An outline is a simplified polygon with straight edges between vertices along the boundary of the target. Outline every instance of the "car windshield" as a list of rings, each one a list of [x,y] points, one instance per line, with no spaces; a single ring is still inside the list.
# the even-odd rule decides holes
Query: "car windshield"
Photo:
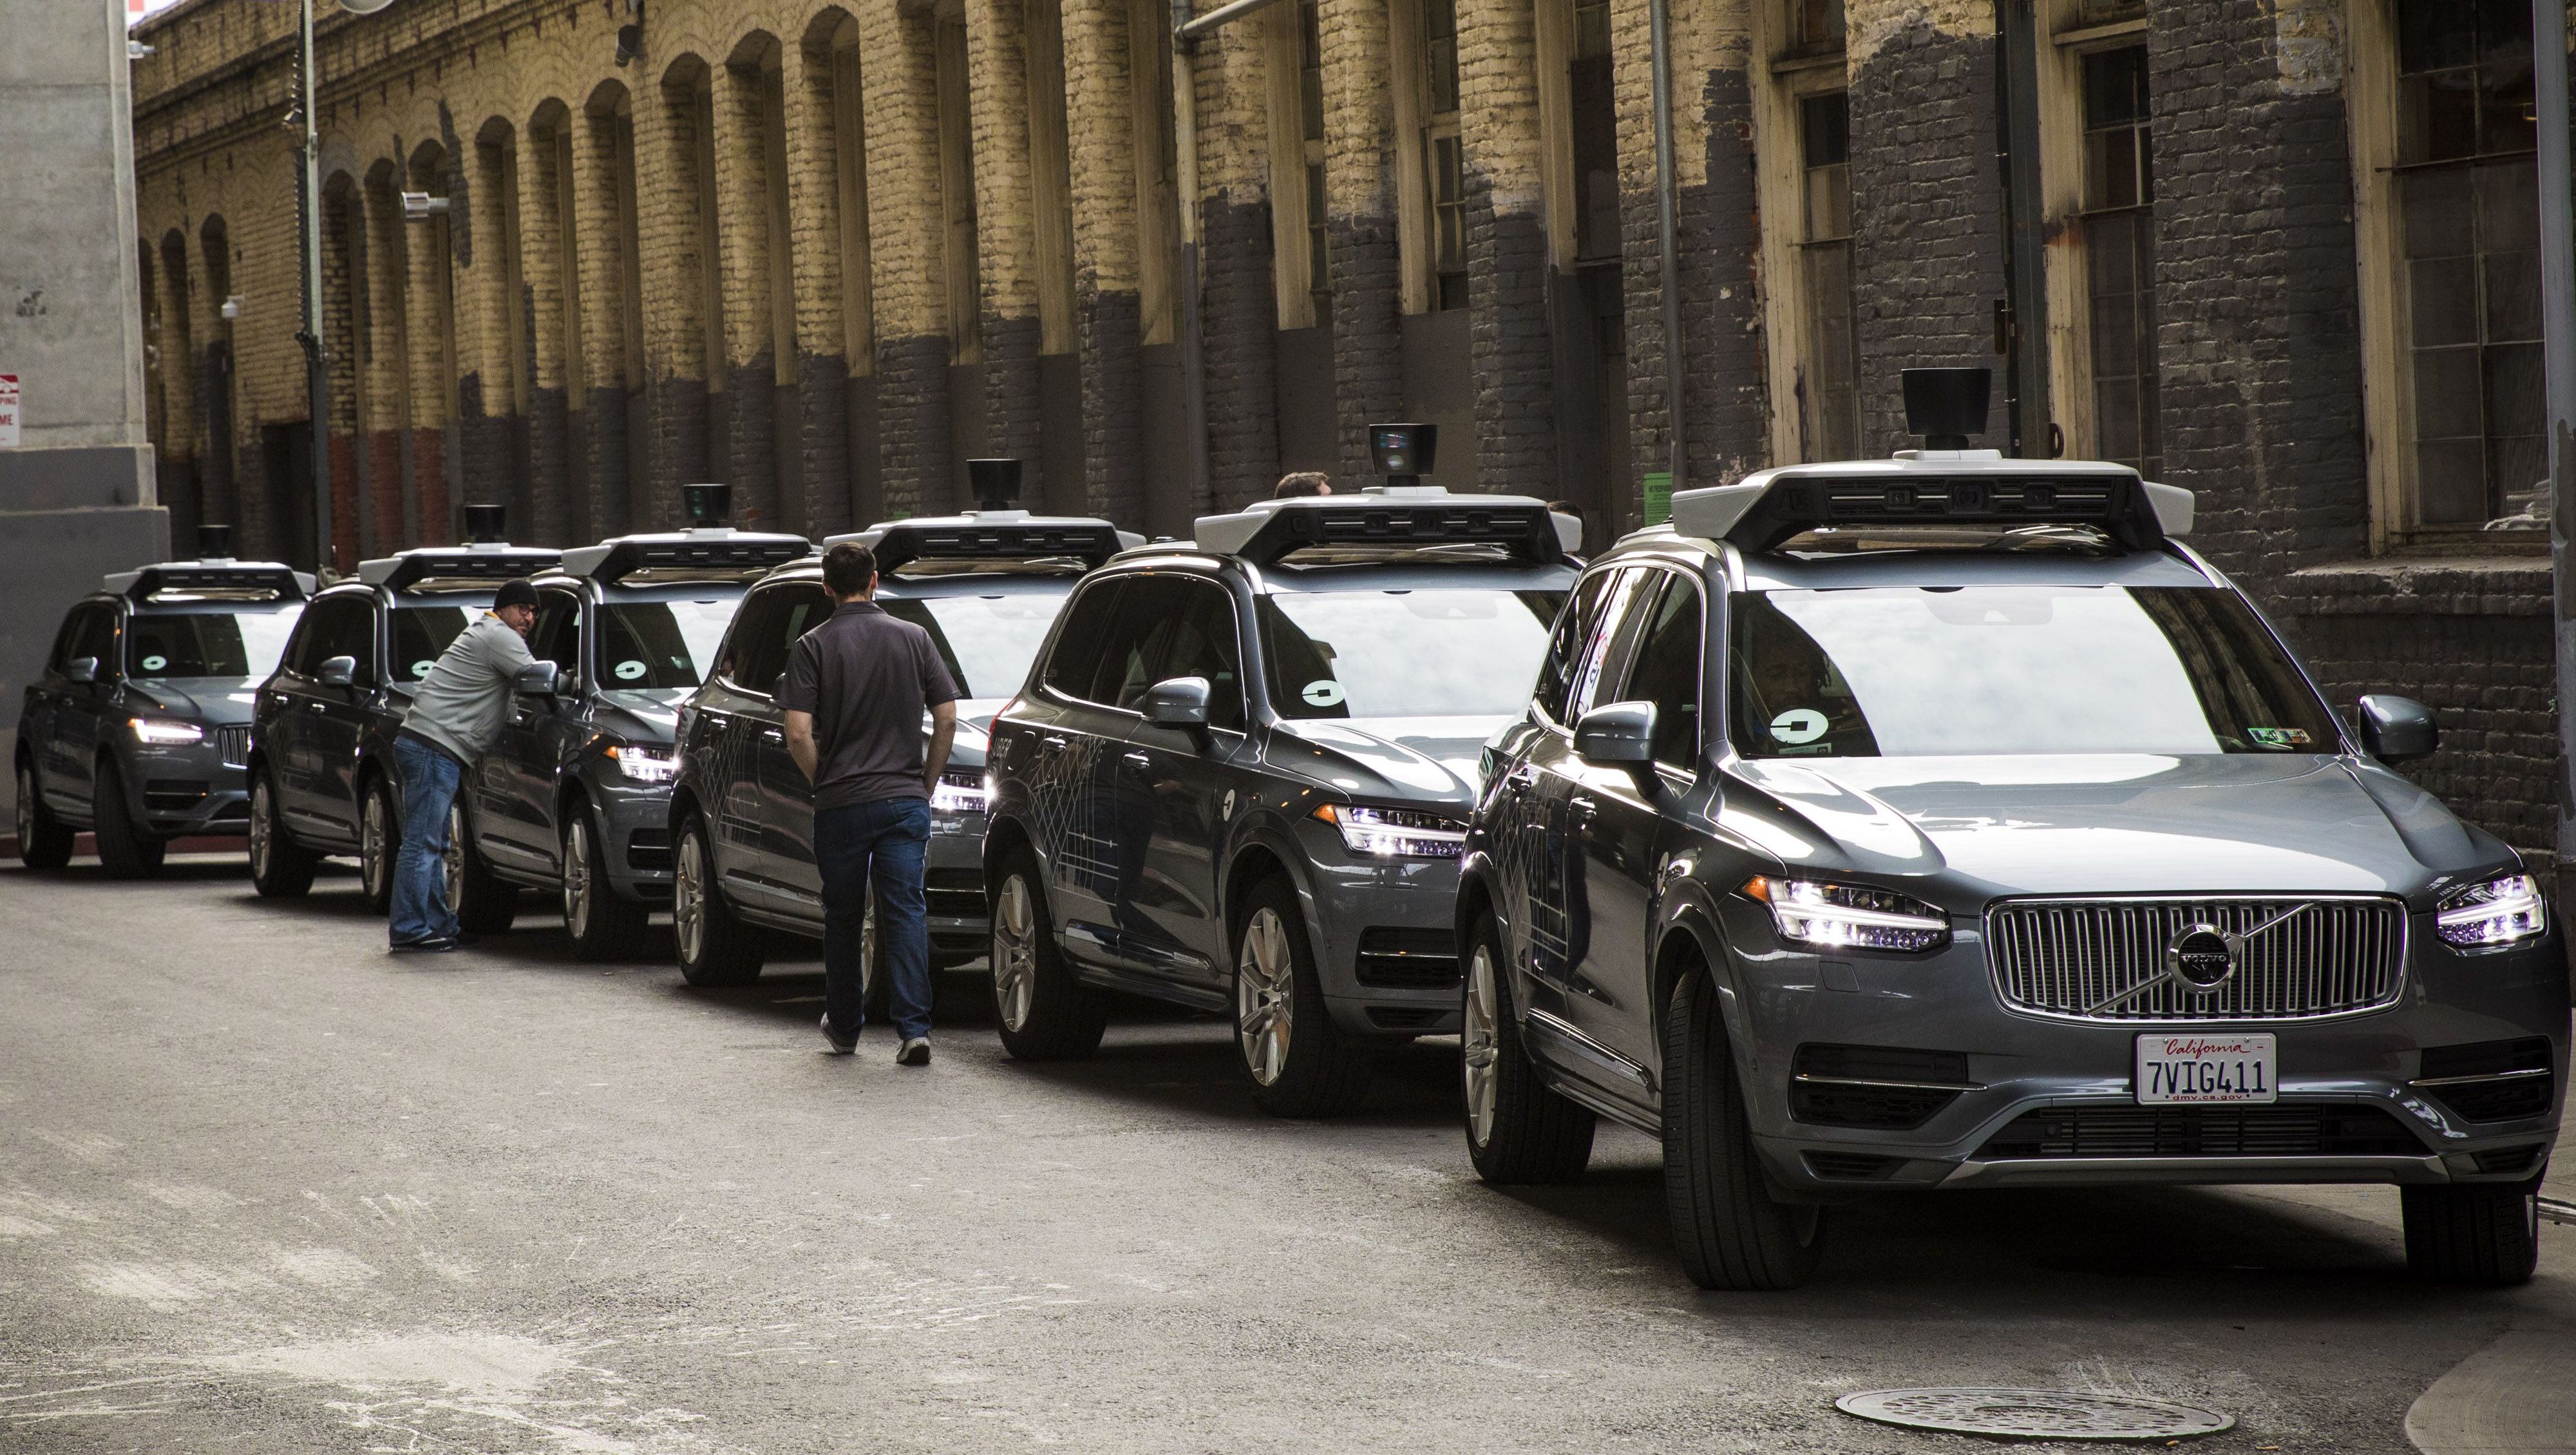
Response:
[[[968,698],[1004,697],[1019,690],[1049,629],[1068,596],[1072,582],[1067,580],[1062,591],[1004,593],[921,598],[880,598],[878,602],[889,614],[923,627],[931,635],[961,692]]]
[[[1385,718],[1514,714],[1524,706],[1563,592],[1482,587],[1274,593],[1260,598],[1260,620],[1272,702],[1280,715],[1299,718]]]
[[[1751,758],[2126,753],[2187,754],[2338,752],[2339,734],[2326,708],[2246,603],[2232,591],[2212,588],[2031,586],[1777,590],[1736,596],[1731,717],[1736,747]]]
[[[413,683],[425,678],[447,646],[464,630],[469,618],[469,607],[460,605],[402,606],[392,613],[392,681]],[[470,610],[477,611],[484,609],[479,603]]]
[[[712,599],[614,603],[605,607],[600,618],[599,656],[600,686],[606,689],[686,689],[701,685],[742,599],[738,595]]]
[[[225,677],[232,678],[265,678],[275,670],[299,615],[294,609],[152,615],[139,615],[131,621],[128,633],[128,674],[137,678]]]

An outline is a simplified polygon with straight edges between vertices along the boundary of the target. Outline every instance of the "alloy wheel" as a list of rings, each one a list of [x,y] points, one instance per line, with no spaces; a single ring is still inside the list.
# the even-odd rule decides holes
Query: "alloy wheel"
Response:
[[[1035,919],[1027,881],[1016,873],[1005,878],[993,920],[992,969],[995,981],[997,1013],[1005,1027],[1017,1033],[1026,1024],[1033,1000],[1037,973]]]
[[[447,907],[451,914],[457,913],[462,903],[465,877],[465,839],[466,827],[461,803],[451,803],[448,818],[447,842],[442,859],[443,885]]]
[[[705,881],[707,868],[702,838],[695,832],[683,834],[674,875],[674,926],[680,955],[684,963],[695,965],[704,951],[707,910],[706,895],[709,891]]]
[[[362,814],[361,835],[361,861],[364,890],[371,899],[383,894],[389,881],[390,867],[388,808],[384,794],[379,790],[370,789]]]
[[[274,803],[265,775],[253,780],[251,792],[251,813],[247,832],[249,860],[254,876],[264,879],[268,876],[274,843]]]
[[[36,789],[33,773],[22,764],[16,772],[16,794],[14,815],[17,838],[23,854],[26,845],[32,844],[36,830],[34,794]]]
[[[563,917],[568,932],[577,938],[587,933],[592,906],[593,882],[591,838],[586,820],[577,815],[567,827],[562,882]]]
[[[1497,1095],[1498,1017],[1496,974],[1491,950],[1480,942],[1473,951],[1467,976],[1462,1035],[1462,1075],[1471,1137],[1479,1148],[1491,1141]]]
[[[1260,1086],[1274,1085],[1286,1069],[1293,1030],[1293,996],[1294,966],[1286,930],[1275,910],[1265,906],[1255,911],[1247,925],[1239,954],[1236,978],[1238,1040],[1247,1068]]]

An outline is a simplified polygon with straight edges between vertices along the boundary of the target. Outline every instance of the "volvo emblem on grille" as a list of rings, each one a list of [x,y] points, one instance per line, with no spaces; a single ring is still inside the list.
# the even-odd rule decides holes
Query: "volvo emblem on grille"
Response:
[[[2199,990],[2213,989],[2230,978],[2238,969],[2238,941],[2213,925],[2204,922],[2189,925],[2169,940],[2165,948],[2166,967],[2174,977]]]

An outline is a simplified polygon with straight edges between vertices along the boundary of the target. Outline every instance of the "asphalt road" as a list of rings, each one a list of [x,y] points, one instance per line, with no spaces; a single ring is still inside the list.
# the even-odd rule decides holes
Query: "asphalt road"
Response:
[[[820,1056],[816,967],[791,964],[739,993],[691,993],[663,958],[602,971],[543,923],[450,958],[389,958],[346,873],[293,905],[258,902],[234,859],[193,858],[151,885],[108,884],[87,860],[52,875],[0,870],[0,1451],[1110,1451],[1963,1451],[1991,1446],[1864,1425],[1832,1410],[1835,1395],[1889,1385],[2033,1385],[2163,1395],[2222,1408],[2240,1422],[2207,1450],[2401,1451],[2409,1403],[2504,1332],[2576,1318],[2576,1227],[2547,1227],[2542,1279],[2506,1295],[2430,1289],[2406,1278],[2391,1189],[1921,1194],[1841,1212],[1819,1280],[1790,1295],[1704,1295],[1679,1276],[1662,1227],[1658,1149],[1627,1133],[1604,1133],[1589,1180],[1571,1189],[1503,1194],[1475,1182],[1460,1144],[1449,1045],[1424,1044],[1389,1067],[1366,1114],[1338,1124],[1279,1124],[1254,1112],[1217,1021],[1123,1017],[1096,1062],[1038,1069],[1009,1063],[986,1025],[947,1025],[929,1070],[897,1069],[886,1032],[871,1029],[855,1061]]]

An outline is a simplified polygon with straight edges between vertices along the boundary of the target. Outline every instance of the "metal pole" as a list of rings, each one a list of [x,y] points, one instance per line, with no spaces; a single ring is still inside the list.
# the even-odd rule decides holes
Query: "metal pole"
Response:
[[[2561,752],[2558,863],[2565,866],[2576,843],[2576,716],[2569,711],[2576,702],[2576,555],[2571,555],[2570,524],[2576,522],[2576,214],[2576,202],[2571,202],[2571,125],[2567,19],[2563,0],[2533,0],[2539,222],[2549,463],[2558,721]]]
[[[1200,313],[1200,269],[1199,170],[1193,57],[1197,42],[1179,33],[1191,20],[1191,0],[1172,0],[1174,117],[1176,136],[1178,203],[1181,241],[1176,293],[1178,306],[1177,337],[1184,395],[1185,454],[1191,513],[1211,505],[1210,470],[1202,332]]]
[[[2044,193],[2041,185],[2038,73],[2039,23],[2033,0],[2010,0],[1997,8],[1999,83],[1998,145],[2001,155],[2007,238],[2005,316],[1996,347],[2006,356],[2009,455],[2045,458],[2055,454],[2047,352]]]
[[[323,339],[323,301],[321,225],[321,194],[316,72],[315,13],[317,0],[302,0],[301,15],[300,107],[303,125],[299,205],[303,277],[304,325],[302,339],[307,365],[317,569],[335,567],[328,439],[328,392],[327,359]]]
[[[1659,266],[1671,490],[1680,491],[1686,485],[1685,360],[1679,292],[1676,205],[1676,171],[1671,102],[1668,0],[1650,0],[1650,41],[1659,241]]]

